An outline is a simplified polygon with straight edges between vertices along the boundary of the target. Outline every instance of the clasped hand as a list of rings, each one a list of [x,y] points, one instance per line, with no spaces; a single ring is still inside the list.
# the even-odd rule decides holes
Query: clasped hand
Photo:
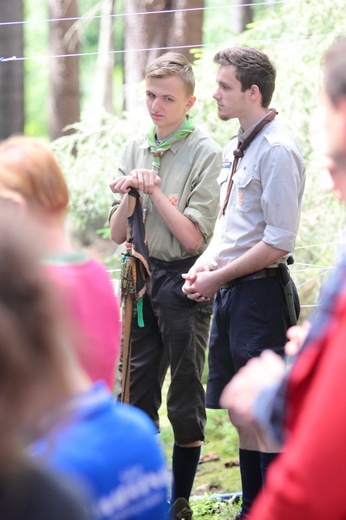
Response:
[[[205,301],[210,301],[219,288],[219,283],[216,275],[216,271],[212,271],[210,265],[203,265],[205,266],[192,267],[188,272],[181,275],[186,280],[182,288],[183,293],[190,299],[200,302]]]
[[[128,192],[132,188],[130,187],[137,189],[142,192],[149,195],[153,194],[154,187],[161,182],[160,178],[153,170],[145,169],[133,169],[129,175],[122,176],[114,180],[109,184],[110,188],[113,193],[119,193],[124,194]]]

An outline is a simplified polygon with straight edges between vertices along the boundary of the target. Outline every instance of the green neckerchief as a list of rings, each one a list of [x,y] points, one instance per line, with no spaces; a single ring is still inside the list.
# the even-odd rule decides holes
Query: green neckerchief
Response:
[[[195,127],[193,122],[190,116],[187,116],[184,122],[178,129],[178,130],[159,143],[156,140],[156,134],[155,136],[156,129],[155,125],[150,129],[147,136],[150,149],[153,155],[152,169],[158,174],[160,166],[160,160],[163,153],[169,149],[172,145],[174,143],[184,138],[193,131]]]

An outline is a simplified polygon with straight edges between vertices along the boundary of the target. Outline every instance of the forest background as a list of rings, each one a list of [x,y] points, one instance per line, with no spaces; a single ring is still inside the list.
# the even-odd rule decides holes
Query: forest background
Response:
[[[112,199],[108,184],[115,174],[121,150],[127,139],[150,123],[145,110],[144,72],[146,65],[153,57],[173,48],[187,54],[193,62],[197,85],[197,101],[192,113],[197,124],[201,126],[223,146],[237,130],[237,122],[223,123],[218,120],[215,102],[211,97],[215,87],[216,66],[212,62],[216,51],[231,45],[254,46],[267,52],[277,67],[277,84],[272,104],[278,111],[280,119],[290,128],[300,144],[307,165],[307,182],[292,274],[298,286],[305,317],[317,303],[320,286],[333,265],[344,226],[344,210],[333,195],[322,189],[322,160],[312,147],[311,128],[315,135],[319,120],[316,110],[321,82],[321,62],[324,52],[339,35],[346,33],[346,18],[343,0],[257,0],[177,0],[173,1],[145,0],[48,0],[2,0],[0,10],[0,47],[5,59],[0,64],[0,140],[13,132],[23,131],[28,135],[41,136],[51,141],[67,177],[71,193],[70,216],[74,229],[85,246],[93,242],[96,236],[107,238],[107,215]],[[104,260],[110,265],[117,265],[111,248],[110,255]],[[17,60],[5,61],[16,54]]]
[[[0,140],[16,131],[46,139],[55,151],[68,181],[71,197],[69,217],[74,235],[83,246],[102,253],[102,261],[116,274],[120,264],[120,255],[108,238],[107,214],[113,198],[108,186],[116,173],[121,150],[126,140],[150,124],[145,108],[144,69],[153,57],[173,48],[188,55],[195,68],[197,101],[192,112],[195,122],[223,146],[237,130],[237,122],[219,122],[212,94],[215,88],[216,67],[212,57],[220,49],[236,45],[252,46],[267,52],[277,67],[276,89],[272,103],[282,120],[297,138],[306,162],[307,180],[300,225],[291,273],[297,284],[302,304],[302,319],[318,304],[319,288],[335,263],[335,255],[341,241],[345,223],[345,209],[333,195],[324,189],[319,128],[319,93],[322,81],[321,64],[324,53],[339,35],[346,34],[346,14],[343,0],[294,0],[270,1],[222,0],[130,1],[102,0],[2,0],[0,8],[0,70]],[[236,455],[236,436],[225,415],[214,412],[208,415],[209,442],[204,451],[210,469],[201,469],[194,492],[229,492],[240,490],[239,474],[233,462]],[[169,428],[163,428],[163,441],[170,446]],[[195,512],[196,520],[209,514],[205,509]],[[213,507],[209,511],[212,517],[224,518]],[[214,467],[213,459],[223,461]]]

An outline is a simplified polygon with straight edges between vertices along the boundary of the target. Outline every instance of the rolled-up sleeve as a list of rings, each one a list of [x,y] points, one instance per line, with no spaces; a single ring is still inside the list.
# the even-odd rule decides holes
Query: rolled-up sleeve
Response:
[[[221,150],[216,149],[213,153],[204,154],[205,156],[198,166],[200,171],[194,183],[193,188],[189,197],[188,204],[183,213],[187,217],[193,222],[197,224],[202,234],[205,239],[209,238],[213,232],[219,203],[219,188],[217,182],[217,177],[221,168],[222,158],[222,154]]]
[[[261,202],[265,224],[266,224],[263,235],[263,241],[272,246],[285,251],[293,251],[299,223],[301,202],[303,194],[305,180],[304,171],[304,167],[301,156],[288,146],[274,145],[262,156],[260,167],[263,190]]]

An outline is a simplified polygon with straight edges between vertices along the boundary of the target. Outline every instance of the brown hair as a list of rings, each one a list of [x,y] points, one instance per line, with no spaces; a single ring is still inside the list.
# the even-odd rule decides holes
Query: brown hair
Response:
[[[149,66],[146,72],[146,78],[164,78],[175,75],[181,78],[188,96],[192,96],[194,94],[195,82],[194,74],[190,63],[185,56],[179,53],[168,52],[155,59]]]
[[[37,139],[24,136],[15,136],[7,139],[0,143],[0,195],[3,190],[20,194],[31,207],[49,212],[65,212],[67,208],[69,200],[68,189],[61,169],[51,150],[47,146]]]
[[[236,77],[241,84],[243,93],[253,85],[257,85],[262,95],[262,105],[265,109],[269,107],[275,87],[276,71],[274,66],[270,61],[267,55],[263,52],[254,48],[242,47],[234,47],[217,52],[213,60],[220,65],[233,65],[236,69]]]
[[[324,59],[325,89],[333,105],[336,106],[340,98],[346,96],[346,37],[340,37],[330,48],[325,55]]]

